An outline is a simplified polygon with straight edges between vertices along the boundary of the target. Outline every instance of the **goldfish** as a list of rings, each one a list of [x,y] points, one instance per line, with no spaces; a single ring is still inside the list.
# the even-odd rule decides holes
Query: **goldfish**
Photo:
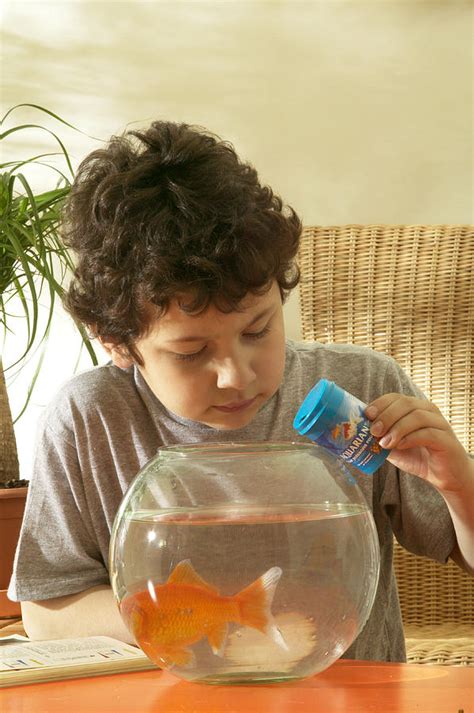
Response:
[[[338,424],[332,429],[331,433],[333,440],[337,440],[342,433],[342,438],[346,441],[353,438],[357,435],[357,425],[362,419],[356,416],[352,416],[350,421],[346,421]]]
[[[222,597],[216,589],[199,576],[189,560],[183,560],[174,569],[165,584],[154,585],[150,579],[147,589],[127,596],[120,605],[121,613],[140,646],[149,657],[163,665],[170,667],[174,665],[188,667],[194,664],[194,654],[188,647],[206,637],[214,655],[223,656],[229,623],[235,623],[254,628],[268,635],[283,648],[288,649],[271,613],[271,606],[275,590],[282,573],[281,567],[273,566],[254,582],[235,595]]]
[[[336,440],[338,437],[341,431],[341,428],[339,424],[338,424],[332,429],[331,434],[333,439]]]

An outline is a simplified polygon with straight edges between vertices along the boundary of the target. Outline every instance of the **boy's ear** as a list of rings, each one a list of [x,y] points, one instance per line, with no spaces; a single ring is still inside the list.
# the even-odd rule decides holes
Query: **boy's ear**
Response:
[[[123,347],[120,347],[113,343],[104,341],[99,337],[99,341],[104,349],[111,358],[114,365],[120,368],[125,369],[133,365],[134,361],[132,357],[124,352]]]

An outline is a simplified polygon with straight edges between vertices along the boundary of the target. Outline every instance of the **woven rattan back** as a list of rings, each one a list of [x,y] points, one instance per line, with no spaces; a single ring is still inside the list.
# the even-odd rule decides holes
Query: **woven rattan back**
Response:
[[[301,272],[300,298],[303,338],[307,340],[361,344],[391,355],[441,410],[466,448],[474,453],[474,226],[422,226],[346,225],[326,227],[307,227],[303,234],[299,257]],[[453,564],[446,567],[408,553],[396,544],[394,559],[404,622],[428,625],[454,621],[474,623],[474,580]]]

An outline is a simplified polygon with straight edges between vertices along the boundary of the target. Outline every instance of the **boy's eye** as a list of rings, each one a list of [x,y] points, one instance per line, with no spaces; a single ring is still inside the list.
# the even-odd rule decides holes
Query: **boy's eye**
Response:
[[[192,361],[197,359],[202,355],[206,348],[205,346],[197,352],[185,354],[181,353],[173,353],[173,356],[179,361]]]
[[[250,339],[259,339],[265,336],[270,330],[269,324],[268,326],[267,324],[261,331],[252,333],[245,333],[244,336]]]
[[[192,353],[185,354],[183,353],[173,352],[173,356],[176,360],[181,361],[186,361],[188,362],[196,360],[201,356],[202,356],[206,349],[206,346],[203,346],[199,351]],[[262,329],[258,332],[252,332],[244,333],[243,336],[248,339],[257,340],[263,338],[270,330],[269,324]]]

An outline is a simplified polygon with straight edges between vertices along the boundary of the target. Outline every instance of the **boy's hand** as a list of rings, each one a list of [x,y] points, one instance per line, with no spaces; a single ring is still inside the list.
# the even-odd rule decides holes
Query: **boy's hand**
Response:
[[[396,393],[389,393],[371,402],[367,407],[365,413],[371,424],[371,432],[379,441],[381,446],[392,450],[387,459],[394,465],[404,471],[425,479],[442,492],[456,492],[462,489],[469,478],[473,478],[474,464],[437,407],[428,401]]]

